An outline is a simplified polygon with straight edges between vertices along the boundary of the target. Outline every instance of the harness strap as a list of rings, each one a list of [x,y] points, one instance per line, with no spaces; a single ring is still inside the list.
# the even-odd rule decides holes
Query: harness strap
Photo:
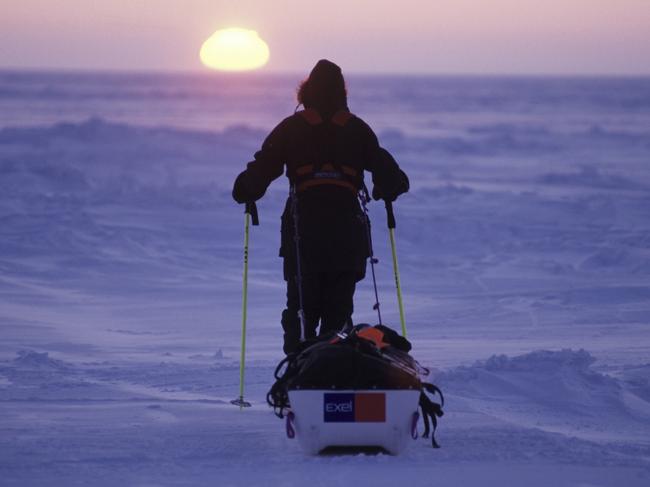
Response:
[[[353,114],[346,110],[339,110],[339,111],[335,113],[331,120],[334,124],[341,126],[343,126],[352,118]]]
[[[323,119],[318,111],[311,108],[307,108],[296,113],[301,116],[311,125],[317,125],[323,123]],[[347,110],[339,110],[331,117],[331,122],[339,126],[343,126],[352,118],[353,114]]]
[[[357,189],[358,174],[356,170],[350,166],[344,165],[337,167],[334,164],[326,163],[318,168],[313,164],[309,164],[296,168],[296,181],[297,191],[301,192],[312,187],[324,185],[334,185],[348,189],[356,195]]]
[[[326,185],[342,187],[348,189],[356,196],[357,191],[356,187],[352,183],[343,180],[323,178],[324,179],[313,179],[305,181],[297,185],[297,191],[300,192],[316,186]]]
[[[330,163],[322,161],[303,165],[296,168],[290,178],[295,185],[297,192],[301,192],[313,187],[326,185],[344,187],[356,195],[363,182],[362,175],[354,168],[330,159]],[[328,127],[321,125],[325,122],[317,110],[310,108],[297,112],[310,126],[320,126],[317,131],[322,131]],[[342,127],[354,116],[347,110],[338,110],[329,121],[333,125]]]
[[[306,109],[298,112],[297,113],[301,116],[311,125],[317,125],[323,122],[323,120],[318,111],[311,109]]]
[[[299,166],[295,171],[297,176],[309,176],[315,171],[316,167],[314,164],[306,164],[308,165]],[[342,172],[346,175],[356,177],[358,173],[355,169],[349,166],[345,165],[340,166]],[[334,171],[337,169],[333,164],[329,163],[325,163],[318,168],[323,171]]]

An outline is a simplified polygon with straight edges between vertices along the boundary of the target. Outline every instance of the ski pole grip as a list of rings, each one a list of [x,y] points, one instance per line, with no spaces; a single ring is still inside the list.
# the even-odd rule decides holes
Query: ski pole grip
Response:
[[[257,207],[255,203],[256,202],[246,202],[245,207],[245,213],[248,213],[251,217],[253,227],[254,226],[258,226],[259,224],[259,220]]]
[[[388,229],[392,229],[396,228],[396,222],[393,210],[393,206],[391,201],[385,201],[385,206],[387,213],[387,219]]]

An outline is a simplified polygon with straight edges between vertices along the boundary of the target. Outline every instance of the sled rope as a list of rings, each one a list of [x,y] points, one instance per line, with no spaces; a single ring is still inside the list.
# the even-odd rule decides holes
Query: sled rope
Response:
[[[383,323],[381,315],[377,283],[376,279],[375,266],[379,261],[374,255],[371,234],[371,224],[367,208],[367,204],[370,200],[370,196],[367,188],[364,183],[362,190],[358,194],[365,217],[364,222],[367,236],[369,256],[371,266],[371,270],[375,299],[375,303],[372,308],[377,311],[378,317],[378,324],[382,325]]]
[[[294,225],[294,238],[296,254],[296,282],[298,291],[299,309],[297,313],[300,323],[300,342],[304,342],[306,338],[306,328],[304,308],[301,265],[300,244],[298,206],[297,189],[294,183],[291,187],[290,196],[291,194],[291,207]]]

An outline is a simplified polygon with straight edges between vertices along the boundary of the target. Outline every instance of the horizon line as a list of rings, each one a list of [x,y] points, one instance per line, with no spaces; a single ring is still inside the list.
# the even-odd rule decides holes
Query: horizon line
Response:
[[[305,78],[309,73],[308,69],[303,72],[296,70],[266,70],[262,69],[247,71],[236,71],[230,72],[205,69],[135,68],[113,68],[73,67],[32,67],[0,66],[0,73],[18,73],[51,74],[59,73],[64,74],[150,75],[205,76],[246,76],[250,75],[261,76],[267,75],[272,76]],[[412,71],[363,71],[345,70],[343,75],[353,77],[422,77],[495,78],[499,77],[510,78],[650,78],[650,73],[608,72],[579,72],[575,73],[563,72],[484,72]]]

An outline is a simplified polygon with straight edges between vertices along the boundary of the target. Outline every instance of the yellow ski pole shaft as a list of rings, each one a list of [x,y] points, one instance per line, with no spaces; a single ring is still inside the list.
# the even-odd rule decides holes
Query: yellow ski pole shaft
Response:
[[[247,303],[248,271],[248,257],[249,235],[249,228],[250,216],[248,212],[245,215],[245,226],[244,249],[243,291],[242,302],[242,328],[241,345],[240,368],[240,392],[239,397],[243,403],[244,391],[245,352],[246,342]]]
[[[240,380],[239,397],[230,403],[240,406],[240,409],[251,406],[251,404],[244,400],[245,355],[246,345],[247,304],[248,280],[249,235],[249,230],[251,219],[253,225],[259,225],[258,218],[257,209],[254,203],[247,203],[245,213],[244,251],[243,285],[242,308],[242,328],[241,343],[240,366]]]
[[[407,335],[402,295],[399,269],[396,250],[396,246],[394,232],[396,225],[392,204],[390,201],[385,201],[385,205],[387,213],[387,220],[389,231],[391,246],[394,275],[397,293],[398,304],[400,316],[402,334],[406,339]]]

